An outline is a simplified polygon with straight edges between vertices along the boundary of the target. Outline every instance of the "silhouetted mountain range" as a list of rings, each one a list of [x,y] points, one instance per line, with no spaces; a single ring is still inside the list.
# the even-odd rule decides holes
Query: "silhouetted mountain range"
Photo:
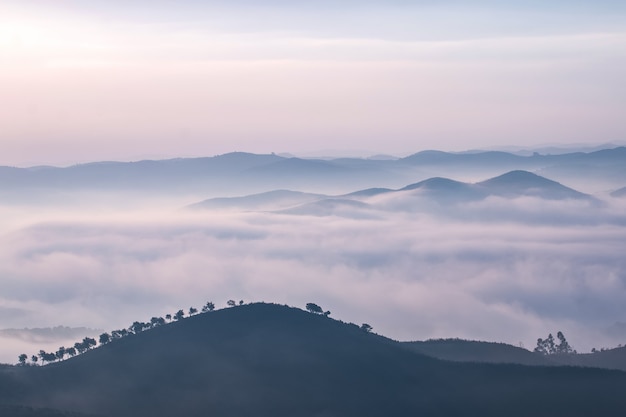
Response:
[[[5,409],[19,405],[123,417],[128,416],[364,416],[399,415],[460,416],[552,416],[557,415],[580,416],[596,415],[621,416],[626,405],[626,373],[588,368],[528,366],[496,364],[461,363],[443,361],[414,352],[404,344],[367,332],[357,326],[285,306],[266,304],[250,304],[198,315],[120,339],[65,361],[44,366],[0,367],[0,402]]]
[[[340,158],[330,160],[291,158],[275,155],[260,155],[238,152],[211,157],[129,162],[101,162],[82,164],[63,168],[44,166],[25,168],[0,167],[0,196],[10,197],[66,191],[126,191],[167,194],[178,193],[252,193],[287,188],[314,189],[330,185],[339,190],[362,187],[393,187],[411,180],[453,175],[490,176],[513,170],[528,170],[560,181],[593,179],[615,185],[626,183],[626,146],[586,153],[580,152],[566,154],[522,156],[504,152],[449,153],[437,151],[425,151],[400,159],[374,159]]]

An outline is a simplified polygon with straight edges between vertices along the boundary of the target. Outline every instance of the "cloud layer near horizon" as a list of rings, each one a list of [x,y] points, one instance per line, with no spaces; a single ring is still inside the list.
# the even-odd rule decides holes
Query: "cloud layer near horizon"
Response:
[[[298,306],[313,301],[332,311],[332,316],[345,321],[370,323],[379,333],[402,340],[453,337],[523,343],[528,347],[548,333],[563,330],[574,347],[582,350],[619,343],[603,334],[603,329],[626,318],[626,243],[626,230],[619,199],[608,207],[591,209],[569,202],[540,203],[531,199],[519,199],[511,203],[487,201],[483,207],[466,207],[475,214],[489,206],[488,219],[459,219],[448,213],[387,212],[365,218],[293,216],[272,214],[202,213],[126,213],[72,218],[38,215],[36,221],[26,221],[1,235],[0,276],[3,292],[0,301],[0,319],[3,327],[81,326],[111,330],[142,320],[213,301],[222,307],[228,299],[278,302]],[[5,347],[0,360],[14,361],[15,352]],[[560,211],[561,222],[552,221]],[[513,216],[504,215],[515,207]]]

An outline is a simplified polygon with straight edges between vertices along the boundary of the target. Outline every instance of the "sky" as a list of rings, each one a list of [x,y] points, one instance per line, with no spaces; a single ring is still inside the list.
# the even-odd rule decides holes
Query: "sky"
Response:
[[[86,161],[207,156],[235,151],[307,154],[408,154],[424,149],[461,150],[499,146],[532,146],[575,143],[598,144],[623,141],[626,136],[626,82],[626,5],[621,1],[505,1],[481,0],[457,1],[327,1],[233,0],[229,1],[3,0],[0,4],[0,165],[22,166],[42,164],[65,165]]]

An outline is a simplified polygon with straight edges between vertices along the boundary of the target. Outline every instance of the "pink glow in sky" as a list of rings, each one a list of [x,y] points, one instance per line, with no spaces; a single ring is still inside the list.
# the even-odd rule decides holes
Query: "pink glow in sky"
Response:
[[[406,154],[427,148],[454,150],[494,146],[623,141],[626,136],[626,11],[618,2],[551,2],[549,9],[538,2],[511,2],[507,7],[487,1],[445,2],[322,2],[314,7],[292,2],[172,2],[87,2],[3,1],[0,11],[0,165],[66,164],[105,159],[130,159],[212,155],[232,151],[305,153],[325,149],[379,153]]]

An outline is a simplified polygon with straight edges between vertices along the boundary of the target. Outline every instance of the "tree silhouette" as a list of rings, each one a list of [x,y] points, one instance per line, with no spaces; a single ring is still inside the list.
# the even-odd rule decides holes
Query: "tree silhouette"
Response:
[[[236,306],[236,302],[235,301],[231,299],[232,300],[228,300],[227,303],[227,304],[229,307],[233,307]]]
[[[31,362],[36,365],[38,361],[38,357],[36,355],[32,355],[31,358]]]
[[[203,313],[213,311],[215,308],[215,306],[213,302],[207,302],[205,306],[203,306],[202,311]]]
[[[165,319],[164,319],[161,317],[152,317],[150,322],[152,327],[156,327],[165,324]]]
[[[166,314],[165,318],[167,321],[171,321],[172,319],[172,315],[170,314]]]
[[[60,361],[63,360],[64,357],[66,353],[66,349],[63,345],[62,347],[61,345],[55,354],[57,359]]]
[[[575,353],[575,352],[569,344],[566,339],[564,335],[560,330],[557,334],[557,338],[559,339],[559,343],[556,347],[556,353],[563,354],[568,354]]]
[[[360,328],[367,333],[369,333],[373,330],[372,326],[366,323],[363,323]]]
[[[143,330],[146,326],[145,323],[144,323],[136,321],[129,327],[129,331],[131,331],[136,334],[137,334],[143,331]]]
[[[306,310],[312,313],[317,314],[323,314],[324,312],[322,308],[318,305],[314,303],[307,303],[306,306]]]
[[[534,350],[534,352],[544,355],[562,354],[575,353],[565,338],[562,332],[559,331],[557,334],[557,338],[559,339],[559,344],[556,346],[554,338],[550,332],[548,338],[544,339],[539,338],[537,341],[537,345]]]
[[[70,355],[70,357],[74,357],[77,353],[76,349],[73,347],[71,347],[66,349],[66,353]]]
[[[88,348],[83,342],[76,342],[74,345],[75,350],[79,353],[81,354],[85,352]]]
[[[240,306],[244,304],[244,301],[242,300],[240,300],[239,303]]]
[[[118,339],[123,337],[127,335],[128,333],[129,332],[125,329],[120,329],[122,330],[113,330],[111,333],[111,338],[114,339]]]
[[[185,312],[181,309],[177,311],[173,318],[178,321],[178,320],[182,320],[180,319],[184,318]]]
[[[111,341],[111,337],[107,332],[103,333],[99,336],[99,343],[102,345],[109,343]]]
[[[191,316],[197,313],[199,311],[196,308],[192,307],[190,307],[189,310],[189,316]]]
[[[24,353],[23,353],[18,356],[19,364],[23,366],[27,365],[26,364],[26,360],[28,359],[28,355]]]
[[[53,353],[48,353],[43,350],[40,350],[38,355],[41,359],[42,360],[42,364],[45,362],[52,362],[56,360],[56,355]]]

